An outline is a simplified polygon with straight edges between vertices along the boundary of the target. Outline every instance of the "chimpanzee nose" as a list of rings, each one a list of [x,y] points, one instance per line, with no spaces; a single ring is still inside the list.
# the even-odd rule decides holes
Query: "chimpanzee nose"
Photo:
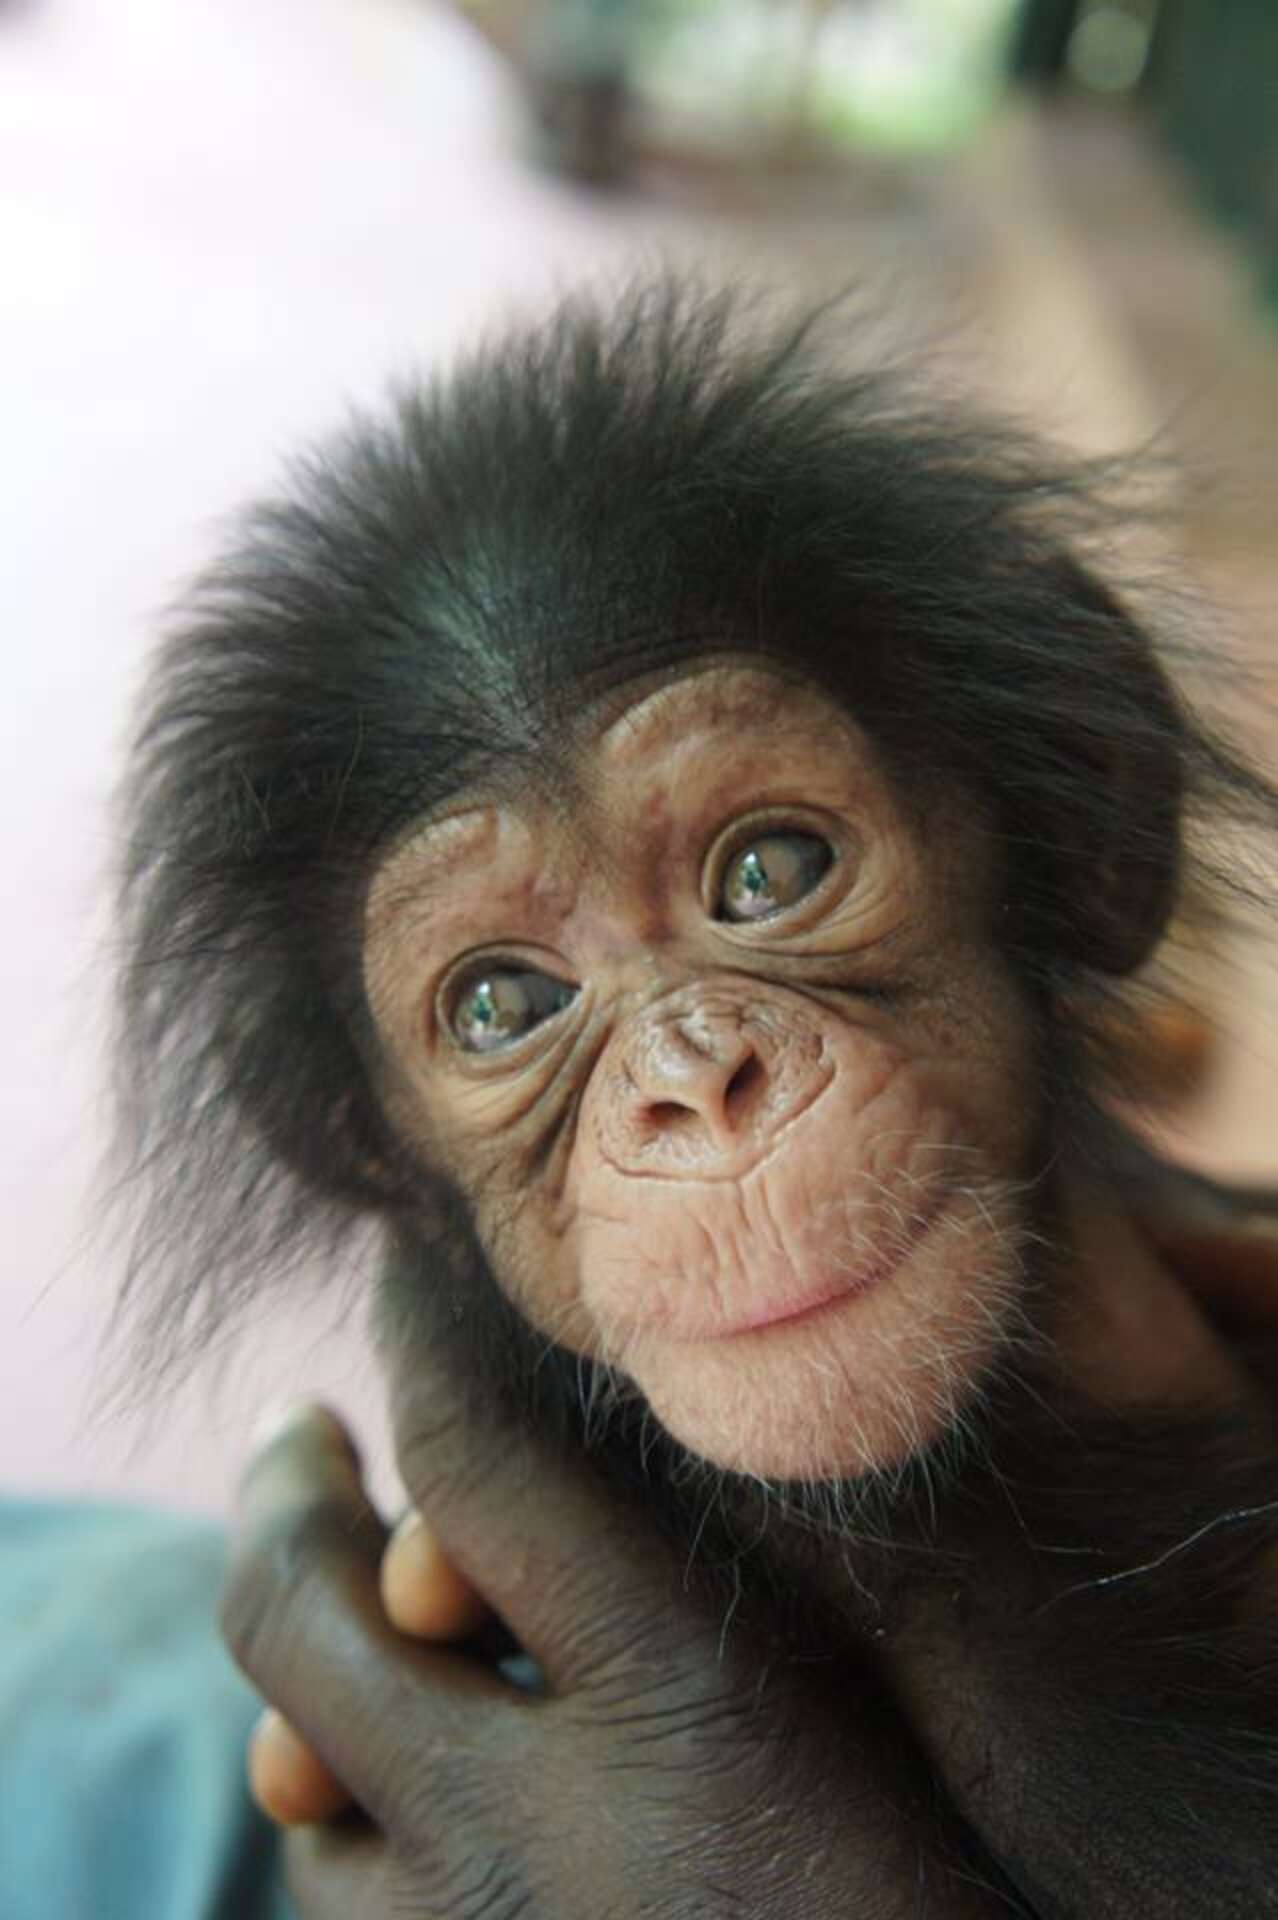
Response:
[[[642,1136],[705,1134],[708,1143],[731,1147],[749,1130],[752,1117],[765,1096],[769,1075],[758,1045],[737,1016],[697,1008],[661,1024],[628,1050],[624,1070],[633,1090],[630,1102],[632,1123]]]
[[[587,1090],[579,1125],[614,1172],[659,1178],[734,1179],[769,1149],[779,1132],[821,1095],[835,1073],[818,1019],[797,995],[765,985],[728,980],[692,984],[639,1008],[616,1029]]]

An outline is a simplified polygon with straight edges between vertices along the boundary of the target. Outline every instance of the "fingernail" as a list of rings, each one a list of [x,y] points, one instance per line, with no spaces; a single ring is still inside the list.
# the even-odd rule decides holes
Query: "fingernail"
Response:
[[[411,1508],[404,1512],[394,1526],[388,1546],[396,1546],[416,1534],[427,1532],[425,1521],[417,1509]]]
[[[252,1431],[251,1442],[255,1450],[265,1447],[284,1434],[296,1428],[306,1427],[353,1459],[357,1458],[356,1446],[341,1417],[329,1407],[318,1401],[301,1399],[270,1403],[257,1418]]]
[[[299,1399],[281,1400],[268,1403],[257,1415],[250,1432],[250,1447],[255,1451],[265,1447],[290,1428],[301,1423],[320,1410],[317,1403]]]

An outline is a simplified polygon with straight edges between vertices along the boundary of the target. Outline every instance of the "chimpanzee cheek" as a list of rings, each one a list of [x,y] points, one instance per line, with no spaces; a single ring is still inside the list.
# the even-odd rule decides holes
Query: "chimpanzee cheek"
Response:
[[[601,1344],[597,1327],[583,1296],[583,1251],[577,1214],[533,1178],[510,1179],[508,1167],[494,1169],[491,1178],[478,1180],[472,1209],[477,1236],[491,1272],[502,1292],[533,1327],[562,1347],[588,1358],[601,1357]]]

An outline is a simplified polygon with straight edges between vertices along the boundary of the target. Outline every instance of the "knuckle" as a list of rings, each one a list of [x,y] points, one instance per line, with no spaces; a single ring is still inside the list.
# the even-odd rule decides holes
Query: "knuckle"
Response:
[[[759,1671],[745,1671],[724,1647],[722,1622],[690,1605],[685,1594],[675,1603],[659,1591],[618,1596],[600,1591],[595,1606],[581,1609],[573,1652],[578,1671],[587,1676],[596,1711],[612,1712],[620,1694],[646,1703],[655,1712],[670,1713],[672,1724],[692,1725],[701,1721],[724,1732],[736,1722],[745,1725],[762,1718],[763,1681]]]
[[[504,1502],[516,1496],[531,1471],[526,1441],[519,1434],[493,1432],[482,1418],[472,1418],[465,1408],[434,1409],[422,1406],[407,1408],[396,1432],[396,1455],[401,1476],[415,1503],[426,1515],[470,1503],[498,1484]]]
[[[333,1501],[317,1495],[279,1507],[244,1530],[232,1551],[219,1600],[218,1615],[221,1634],[239,1667],[253,1679],[275,1672],[282,1654],[296,1639],[294,1628],[299,1608],[305,1605],[307,1592],[331,1561],[336,1544],[349,1540],[350,1522]]]

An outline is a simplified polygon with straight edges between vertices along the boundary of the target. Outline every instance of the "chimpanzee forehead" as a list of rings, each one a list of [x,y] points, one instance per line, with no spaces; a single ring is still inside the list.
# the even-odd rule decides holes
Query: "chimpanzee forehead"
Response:
[[[687,778],[706,785],[717,771],[728,777],[738,767],[748,739],[756,754],[761,744],[779,751],[787,741],[821,742],[869,765],[873,756],[868,738],[847,714],[801,675],[755,661],[723,657],[683,669],[644,675],[581,707],[560,729],[558,738],[544,738],[532,752],[500,755],[419,820],[407,838],[417,842],[447,842],[451,854],[459,850],[463,837],[481,851],[495,813],[571,817],[602,801],[613,805],[628,792],[625,782],[660,761],[681,760]]]
[[[688,738],[728,728],[766,725],[769,730],[835,720],[829,701],[798,677],[767,666],[726,660],[693,668],[673,676],[665,674],[659,683],[626,690],[629,696],[619,710],[616,696],[605,713],[591,715],[575,741],[578,758],[609,772],[646,758]]]
[[[883,791],[870,742],[847,714],[798,675],[739,661],[719,661],[618,689],[577,716],[550,756],[502,762],[421,819],[385,858],[376,892],[387,905],[398,896],[392,875],[404,876],[404,899],[419,904],[449,894],[462,870],[486,870],[492,875],[542,867],[551,835],[557,868],[570,894],[574,861],[651,840],[660,818],[698,822],[699,833],[718,811],[776,800],[844,805],[855,792]]]

